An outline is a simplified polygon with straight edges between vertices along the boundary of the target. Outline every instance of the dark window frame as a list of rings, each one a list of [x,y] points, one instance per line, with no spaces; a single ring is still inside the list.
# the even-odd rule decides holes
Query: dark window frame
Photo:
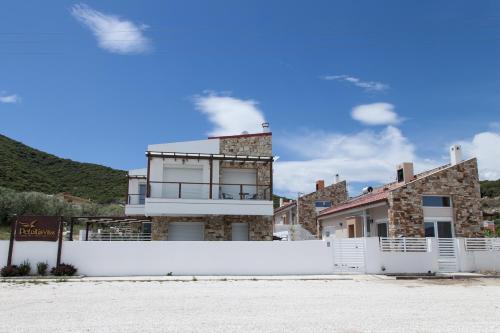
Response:
[[[451,202],[451,196],[437,195],[422,195],[422,206],[425,207],[446,208],[451,208],[452,203]]]

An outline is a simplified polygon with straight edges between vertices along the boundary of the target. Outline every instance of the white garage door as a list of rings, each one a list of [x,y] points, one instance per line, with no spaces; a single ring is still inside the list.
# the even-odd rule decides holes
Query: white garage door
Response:
[[[167,236],[168,241],[204,241],[204,224],[201,222],[173,222],[168,224],[168,238]]]
[[[232,241],[248,241],[248,224],[246,223],[232,223]]]

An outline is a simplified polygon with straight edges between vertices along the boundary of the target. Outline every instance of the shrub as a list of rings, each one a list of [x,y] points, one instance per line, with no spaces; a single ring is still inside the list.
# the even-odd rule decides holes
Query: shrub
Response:
[[[26,276],[30,274],[31,270],[31,266],[29,260],[24,260],[18,267],[19,275],[24,276]]]
[[[48,264],[49,263],[44,262],[40,262],[38,263],[37,264],[37,271],[38,275],[45,276],[47,274]]]
[[[72,276],[76,274],[77,270],[73,265],[63,263],[56,267],[53,267],[50,273],[56,276]]]
[[[11,265],[7,266],[4,266],[0,271],[0,275],[3,277],[8,277],[19,276],[19,270],[17,266],[15,265]]]

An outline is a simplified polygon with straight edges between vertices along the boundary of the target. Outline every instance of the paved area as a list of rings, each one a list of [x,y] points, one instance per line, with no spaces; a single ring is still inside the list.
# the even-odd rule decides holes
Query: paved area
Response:
[[[120,281],[50,282],[27,283],[20,281],[14,283],[0,282],[0,332],[282,332],[500,332],[500,279],[406,281],[385,279],[374,277],[354,277],[349,280],[288,280],[278,281],[262,280],[192,281],[154,281],[142,282]]]

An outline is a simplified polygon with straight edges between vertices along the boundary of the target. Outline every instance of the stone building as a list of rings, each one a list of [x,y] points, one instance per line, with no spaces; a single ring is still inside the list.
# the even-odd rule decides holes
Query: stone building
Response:
[[[477,237],[483,235],[482,216],[480,202],[480,190],[477,161],[475,158],[462,161],[460,145],[450,147],[451,163],[429,171],[414,175],[412,163],[404,163],[399,166],[396,172],[396,181],[382,186],[376,189],[366,188],[363,194],[347,201],[324,210],[318,215],[318,224],[321,228],[321,237],[359,237],[368,236],[391,237]]]
[[[324,179],[316,182],[316,191],[298,197],[298,206],[296,201],[291,201],[286,203],[280,202],[280,206],[274,210],[274,228],[277,235],[285,235],[290,232],[290,226],[295,225],[305,229],[310,234],[315,236],[319,234],[318,227],[316,220],[319,213],[323,210],[347,200],[347,189],[345,181],[338,181],[337,175],[335,184],[325,187]]]
[[[148,160],[148,167],[140,172],[132,170],[130,175],[126,214],[132,216],[143,215],[152,218],[151,231],[151,240],[208,240],[212,241],[249,240],[272,240],[272,223],[273,205],[272,201],[273,181],[272,133],[265,131],[261,133],[211,137],[205,140],[149,145],[146,153]]]

